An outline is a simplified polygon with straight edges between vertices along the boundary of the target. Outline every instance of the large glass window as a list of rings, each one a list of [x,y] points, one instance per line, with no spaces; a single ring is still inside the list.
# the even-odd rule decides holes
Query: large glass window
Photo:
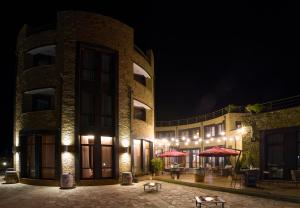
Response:
[[[81,61],[80,66],[80,119],[80,129],[92,131],[93,130],[104,130],[106,131],[113,130],[114,124],[114,112],[115,76],[115,54],[106,50],[102,50],[101,48],[97,48],[84,46],[80,48]]]
[[[216,136],[216,126],[215,125],[211,125],[209,126],[205,126],[204,128],[205,138],[208,138]]]
[[[36,176],[35,158],[35,139],[34,135],[31,135],[26,138],[23,139],[27,139],[27,165],[26,163],[27,169],[27,173],[28,177],[33,178],[37,177]]]
[[[47,178],[51,179],[55,177],[55,137],[52,135],[44,135],[42,138],[42,157],[41,170],[42,178]]]
[[[267,138],[267,168],[270,173],[270,177],[273,178],[283,178],[285,162],[284,161],[284,139],[283,134],[269,134]]]
[[[142,158],[141,141],[143,140],[140,140],[134,139],[134,143],[133,141],[134,147],[134,172],[137,176],[138,175],[142,173]]]
[[[86,136],[81,136],[81,178],[86,179],[109,178],[113,177],[113,137],[103,136],[96,137],[93,135],[88,135]]]
[[[31,135],[22,136],[21,146],[24,151],[20,153],[23,155],[21,156],[26,158],[26,162],[22,162],[22,169],[25,172],[22,172],[22,176],[32,178],[54,179],[56,174],[55,173],[55,136],[46,134],[29,134]]]
[[[147,141],[143,141],[143,145],[144,149],[143,148],[144,156],[144,172],[147,173],[151,170],[149,169],[150,165],[150,143]]]

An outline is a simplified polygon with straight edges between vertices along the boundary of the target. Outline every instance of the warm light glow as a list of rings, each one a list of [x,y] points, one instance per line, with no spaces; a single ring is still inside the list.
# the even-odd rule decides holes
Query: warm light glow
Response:
[[[237,130],[239,134],[245,134],[246,132],[246,131],[245,127],[242,127]]]
[[[204,143],[209,144],[209,141],[208,140]]]
[[[123,139],[121,143],[123,147],[127,148],[128,146],[129,148],[129,140],[127,139]]]
[[[75,170],[74,171],[75,162],[75,158],[73,153],[67,152],[63,152],[61,156],[62,166],[62,173],[71,173],[73,174]]]
[[[207,138],[211,137],[211,134],[207,133],[209,134],[206,134],[206,137],[209,137]]]
[[[176,143],[176,146],[179,146],[179,143]]]
[[[219,143],[222,141],[219,139],[216,141]]]
[[[231,142],[233,140],[231,136],[229,139]]]
[[[7,162],[3,162],[2,165],[5,166],[7,165]]]
[[[176,140],[172,137],[171,140],[172,141]]]
[[[225,134],[225,132],[223,131],[219,133],[221,134],[220,135],[224,136]]]
[[[19,166],[20,162],[20,157],[19,152],[16,152],[15,157],[15,165],[16,171],[20,171],[20,164]]]
[[[209,139],[212,141],[214,141],[214,138]]]
[[[156,184],[152,182],[148,184],[151,186],[154,186]]]
[[[226,135],[225,137],[224,135],[223,140],[226,141],[227,139]]]
[[[193,138],[196,139],[199,137],[196,135],[194,135]]]
[[[237,142],[240,138],[237,136],[235,136],[235,139]]]
[[[197,141],[201,142],[202,140],[202,138],[198,138],[200,139]]]
[[[205,197],[206,202],[207,201],[211,201],[215,199],[212,197]]]
[[[198,145],[199,142],[197,141],[195,141],[195,145]]]
[[[174,140],[178,143],[179,141],[179,139]]]
[[[187,142],[190,142],[190,139],[188,137]]]
[[[188,142],[185,142],[185,145],[188,145]]]
[[[15,146],[19,146],[19,138],[18,133],[16,133]]]
[[[184,135],[182,138],[183,141],[186,139]]]
[[[62,141],[62,145],[70,145],[71,144],[71,140],[70,135],[68,135],[68,134],[64,136]]]

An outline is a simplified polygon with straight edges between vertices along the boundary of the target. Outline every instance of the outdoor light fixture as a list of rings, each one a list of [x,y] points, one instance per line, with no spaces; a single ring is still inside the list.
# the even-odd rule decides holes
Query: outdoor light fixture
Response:
[[[171,140],[172,141],[176,140],[172,137]]]
[[[199,142],[203,141],[202,140],[202,138],[199,138]]]
[[[182,140],[184,141],[186,139],[183,135]]]
[[[206,144],[209,144],[209,141],[207,139]]]
[[[193,137],[194,139],[198,139],[196,138],[199,136],[195,135]]]
[[[2,165],[5,166],[7,165],[7,162],[3,162]]]
[[[207,135],[206,133],[206,137],[210,138],[211,136],[212,135],[208,133]]]

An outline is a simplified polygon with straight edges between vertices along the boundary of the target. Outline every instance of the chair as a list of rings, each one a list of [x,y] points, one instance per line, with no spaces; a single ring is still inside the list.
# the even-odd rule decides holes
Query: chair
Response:
[[[298,187],[298,183],[300,183],[300,170],[291,170],[291,176],[292,182],[293,180],[296,184],[296,187]]]

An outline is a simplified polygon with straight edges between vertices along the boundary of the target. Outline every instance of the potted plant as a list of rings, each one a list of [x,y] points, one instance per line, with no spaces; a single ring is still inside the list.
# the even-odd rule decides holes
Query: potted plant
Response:
[[[151,161],[152,168],[154,173],[155,173],[156,176],[160,174],[159,173],[163,170],[163,162],[161,158],[155,157],[157,158],[153,158]]]

